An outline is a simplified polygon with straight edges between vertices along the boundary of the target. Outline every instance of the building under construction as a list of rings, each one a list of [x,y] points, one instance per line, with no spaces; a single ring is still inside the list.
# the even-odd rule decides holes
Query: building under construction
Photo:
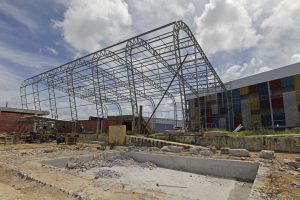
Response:
[[[105,118],[110,115],[132,115],[133,130],[138,127],[137,118],[139,114],[145,117],[152,117],[148,121],[154,123],[157,117],[172,119],[174,123],[174,127],[179,125],[179,120],[183,130],[191,129],[188,111],[187,94],[191,94],[199,98],[215,92],[223,94],[222,101],[222,110],[219,114],[224,118],[228,114],[226,90],[224,85],[189,28],[183,21],[176,21],[149,31],[80,58],[25,80],[21,85],[20,90],[22,109],[50,110],[52,118],[56,119],[69,117],[74,123],[85,114],[96,116],[100,118]],[[139,112],[139,106],[143,106],[143,113]]]
[[[20,92],[23,108],[0,107],[0,145],[0,176],[0,199],[37,199],[42,196],[46,199],[70,200],[81,199],[157,199],[192,200],[205,199],[220,200],[299,199],[300,151],[300,136],[298,127],[284,134],[269,130],[260,130],[237,132],[236,126],[250,128],[260,127],[275,128],[295,127],[299,123],[300,99],[300,63],[223,84],[190,30],[184,22],[177,21],[139,35],[85,56],[25,80],[21,85]],[[219,130],[203,130],[210,128],[236,129],[232,132]],[[155,133],[180,126],[182,131],[174,130]],[[249,132],[252,137],[244,137],[245,132]],[[135,133],[149,134],[147,136]]]
[[[222,93],[217,93],[211,94],[197,98],[190,97],[189,104],[189,117],[191,124],[191,129],[198,129],[199,125],[208,128],[226,128],[228,123],[230,129],[234,129],[240,125],[247,129],[263,128],[274,129],[280,129],[291,128],[299,126],[300,110],[300,63],[296,63],[291,65],[243,78],[225,83],[227,90],[229,106],[229,120],[219,114],[227,112],[222,105]]]

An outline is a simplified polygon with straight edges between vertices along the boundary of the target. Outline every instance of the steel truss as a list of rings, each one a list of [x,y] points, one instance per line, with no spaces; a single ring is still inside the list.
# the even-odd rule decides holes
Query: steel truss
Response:
[[[122,115],[122,103],[127,103],[131,105],[131,113],[133,117],[134,128],[135,126],[135,117],[138,116],[138,105],[148,101],[154,110],[158,101],[165,92],[167,97],[172,103],[173,117],[176,122],[179,118],[183,120],[183,130],[189,129],[189,120],[187,100],[187,94],[197,97],[205,96],[206,94],[218,92],[226,92],[226,88],[217,74],[189,28],[183,21],[176,21],[100,50],[25,80],[23,82],[20,87],[21,102],[23,108],[28,108],[30,104],[34,104],[34,109],[41,110],[41,102],[39,94],[41,90],[40,87],[46,87],[49,94],[50,111],[53,118],[58,118],[56,90],[68,94],[71,117],[73,121],[78,120],[77,98],[84,100],[95,105],[95,109],[98,117],[106,117],[108,114],[108,104],[116,105],[120,115]],[[166,89],[181,63],[186,53],[188,55],[182,67],[168,91]],[[32,103],[28,100],[32,98]]]

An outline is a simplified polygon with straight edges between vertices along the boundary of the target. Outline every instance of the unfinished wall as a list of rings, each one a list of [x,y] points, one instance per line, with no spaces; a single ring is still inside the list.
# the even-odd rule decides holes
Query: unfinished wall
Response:
[[[2,112],[4,111],[0,112],[0,133],[5,133],[9,134],[16,133],[31,132],[33,129],[33,123],[29,122],[22,122],[18,121],[19,119],[23,117],[32,116],[32,114],[13,113],[9,112]]]
[[[219,136],[213,137],[202,137],[198,135],[169,135],[161,135],[156,139],[163,139],[172,141],[192,144],[204,146],[212,145],[218,148],[224,147],[237,148],[244,148],[252,151],[269,150],[273,150],[281,152],[289,152],[300,153],[300,135],[294,135],[272,136],[258,136],[236,137]]]

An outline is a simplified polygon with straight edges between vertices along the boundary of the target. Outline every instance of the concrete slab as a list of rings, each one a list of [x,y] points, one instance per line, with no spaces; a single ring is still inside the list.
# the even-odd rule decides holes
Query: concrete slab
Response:
[[[81,176],[86,176],[84,175],[92,176],[100,170],[109,170],[121,175],[119,176],[107,179],[108,180],[115,183],[125,185],[125,189],[130,189],[134,190],[141,187],[149,190],[158,191],[165,193],[171,197],[171,199],[185,199],[194,200],[198,199],[221,200],[236,200],[247,199],[251,191],[252,183],[245,183],[234,180],[213,177],[191,173],[157,167],[155,168],[146,168],[134,167],[115,166],[109,167],[94,168],[82,173]]]

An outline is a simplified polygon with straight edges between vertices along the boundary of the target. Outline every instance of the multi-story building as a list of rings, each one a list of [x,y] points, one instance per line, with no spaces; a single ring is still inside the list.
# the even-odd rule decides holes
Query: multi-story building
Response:
[[[189,100],[189,110],[188,108],[191,129],[212,128],[226,128],[233,129],[240,124],[247,129],[264,127],[265,128],[286,128],[299,126],[300,112],[300,63],[297,63],[279,68],[229,82],[225,84],[227,88],[227,96],[223,93],[215,93],[200,97],[199,99],[191,97]],[[226,99],[228,99],[228,104],[226,103]]]

